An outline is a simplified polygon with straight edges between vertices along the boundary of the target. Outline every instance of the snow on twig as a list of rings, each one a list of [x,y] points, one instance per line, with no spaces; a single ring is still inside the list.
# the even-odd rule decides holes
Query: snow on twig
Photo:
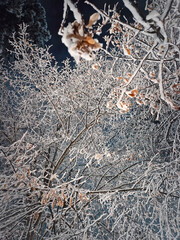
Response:
[[[149,29],[150,28],[150,24],[144,21],[142,17],[140,15],[135,7],[131,4],[129,0],[123,0],[124,4],[126,7],[127,8],[130,10],[133,16],[136,21],[144,26],[145,30]]]
[[[70,9],[73,13],[74,17],[78,23],[81,23],[82,21],[82,17],[80,13],[73,3],[72,2],[71,0],[66,0],[68,5]]]
[[[63,14],[63,18],[60,29],[59,30],[58,34],[61,35],[62,33],[63,27],[64,25],[67,12],[67,6],[68,8],[67,0],[64,0],[64,5]]]
[[[67,12],[68,7],[68,5],[70,9],[73,13],[74,17],[78,23],[82,23],[82,17],[79,11],[72,2],[71,0],[64,0],[63,16],[63,20],[62,21],[61,26],[58,32],[59,35],[62,35],[64,25]]]

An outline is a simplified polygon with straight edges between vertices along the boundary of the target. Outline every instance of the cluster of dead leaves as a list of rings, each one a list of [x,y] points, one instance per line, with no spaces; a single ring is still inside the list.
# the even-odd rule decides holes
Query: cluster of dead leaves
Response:
[[[72,24],[73,33],[71,33],[67,35],[67,39],[72,39],[74,43],[75,42],[76,42],[76,46],[74,47],[73,51],[78,51],[79,55],[83,57],[84,57],[83,54],[86,54],[92,57],[92,51],[95,51],[101,48],[102,46],[103,45],[99,43],[97,39],[96,41],[93,37],[92,31],[90,31],[91,26],[96,22],[99,18],[100,17],[98,13],[94,13],[90,18],[88,23],[85,28],[83,21],[81,24],[76,21],[73,23]]]
[[[66,204],[67,207],[67,205],[72,207],[74,203],[73,202],[73,197],[71,194],[70,196],[66,193],[65,192],[63,188],[61,192],[57,192],[53,189],[51,189],[48,193],[44,193],[42,197],[41,203],[42,205],[46,205],[51,202],[51,205],[53,209],[56,205],[58,208],[58,206],[63,208]],[[81,202],[85,200],[85,201],[89,201],[88,200],[85,194],[80,192],[78,192],[76,200],[77,202],[78,198]]]

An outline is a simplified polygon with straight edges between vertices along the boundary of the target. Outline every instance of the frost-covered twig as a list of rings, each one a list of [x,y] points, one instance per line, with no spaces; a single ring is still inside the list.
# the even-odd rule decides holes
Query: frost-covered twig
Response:
[[[88,195],[103,194],[120,192],[132,192],[141,191],[144,189],[142,188],[124,188],[126,189],[119,188],[121,189],[115,188],[117,189],[113,189],[103,190],[91,191],[87,192],[87,196]]]

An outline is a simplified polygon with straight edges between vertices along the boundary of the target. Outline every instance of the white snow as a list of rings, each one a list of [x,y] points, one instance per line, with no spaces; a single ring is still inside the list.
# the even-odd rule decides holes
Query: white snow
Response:
[[[150,24],[144,21],[137,11],[135,7],[128,1],[130,0],[123,0],[125,6],[130,10],[133,15],[134,19],[139,23],[143,25],[146,30],[149,28],[150,28]]]
[[[146,17],[146,20],[148,20],[152,19],[156,17],[159,17],[160,15],[156,10],[152,10]]]
[[[78,10],[75,6],[71,1],[72,0],[66,0],[69,7],[72,12],[73,12],[74,16],[74,17],[78,23],[81,23],[82,22],[82,18],[81,15]]]
[[[66,16],[67,8],[68,4],[67,3],[68,0],[64,0],[64,4],[63,15],[63,20],[65,20]]]
[[[73,28],[71,23],[70,22],[66,28],[64,28],[64,32],[62,36],[62,43],[64,43],[66,47],[67,47],[70,54],[76,61],[77,62],[79,62],[79,55],[74,49],[76,48],[78,39],[74,38],[67,37],[71,34],[73,34]]]

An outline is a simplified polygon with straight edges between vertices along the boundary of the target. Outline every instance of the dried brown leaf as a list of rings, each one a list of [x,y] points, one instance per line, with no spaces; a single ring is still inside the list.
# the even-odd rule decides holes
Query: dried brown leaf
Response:
[[[99,20],[100,16],[98,13],[95,13],[91,15],[88,23],[86,27],[88,27],[88,28],[92,26],[92,25],[96,23],[97,20]]]

